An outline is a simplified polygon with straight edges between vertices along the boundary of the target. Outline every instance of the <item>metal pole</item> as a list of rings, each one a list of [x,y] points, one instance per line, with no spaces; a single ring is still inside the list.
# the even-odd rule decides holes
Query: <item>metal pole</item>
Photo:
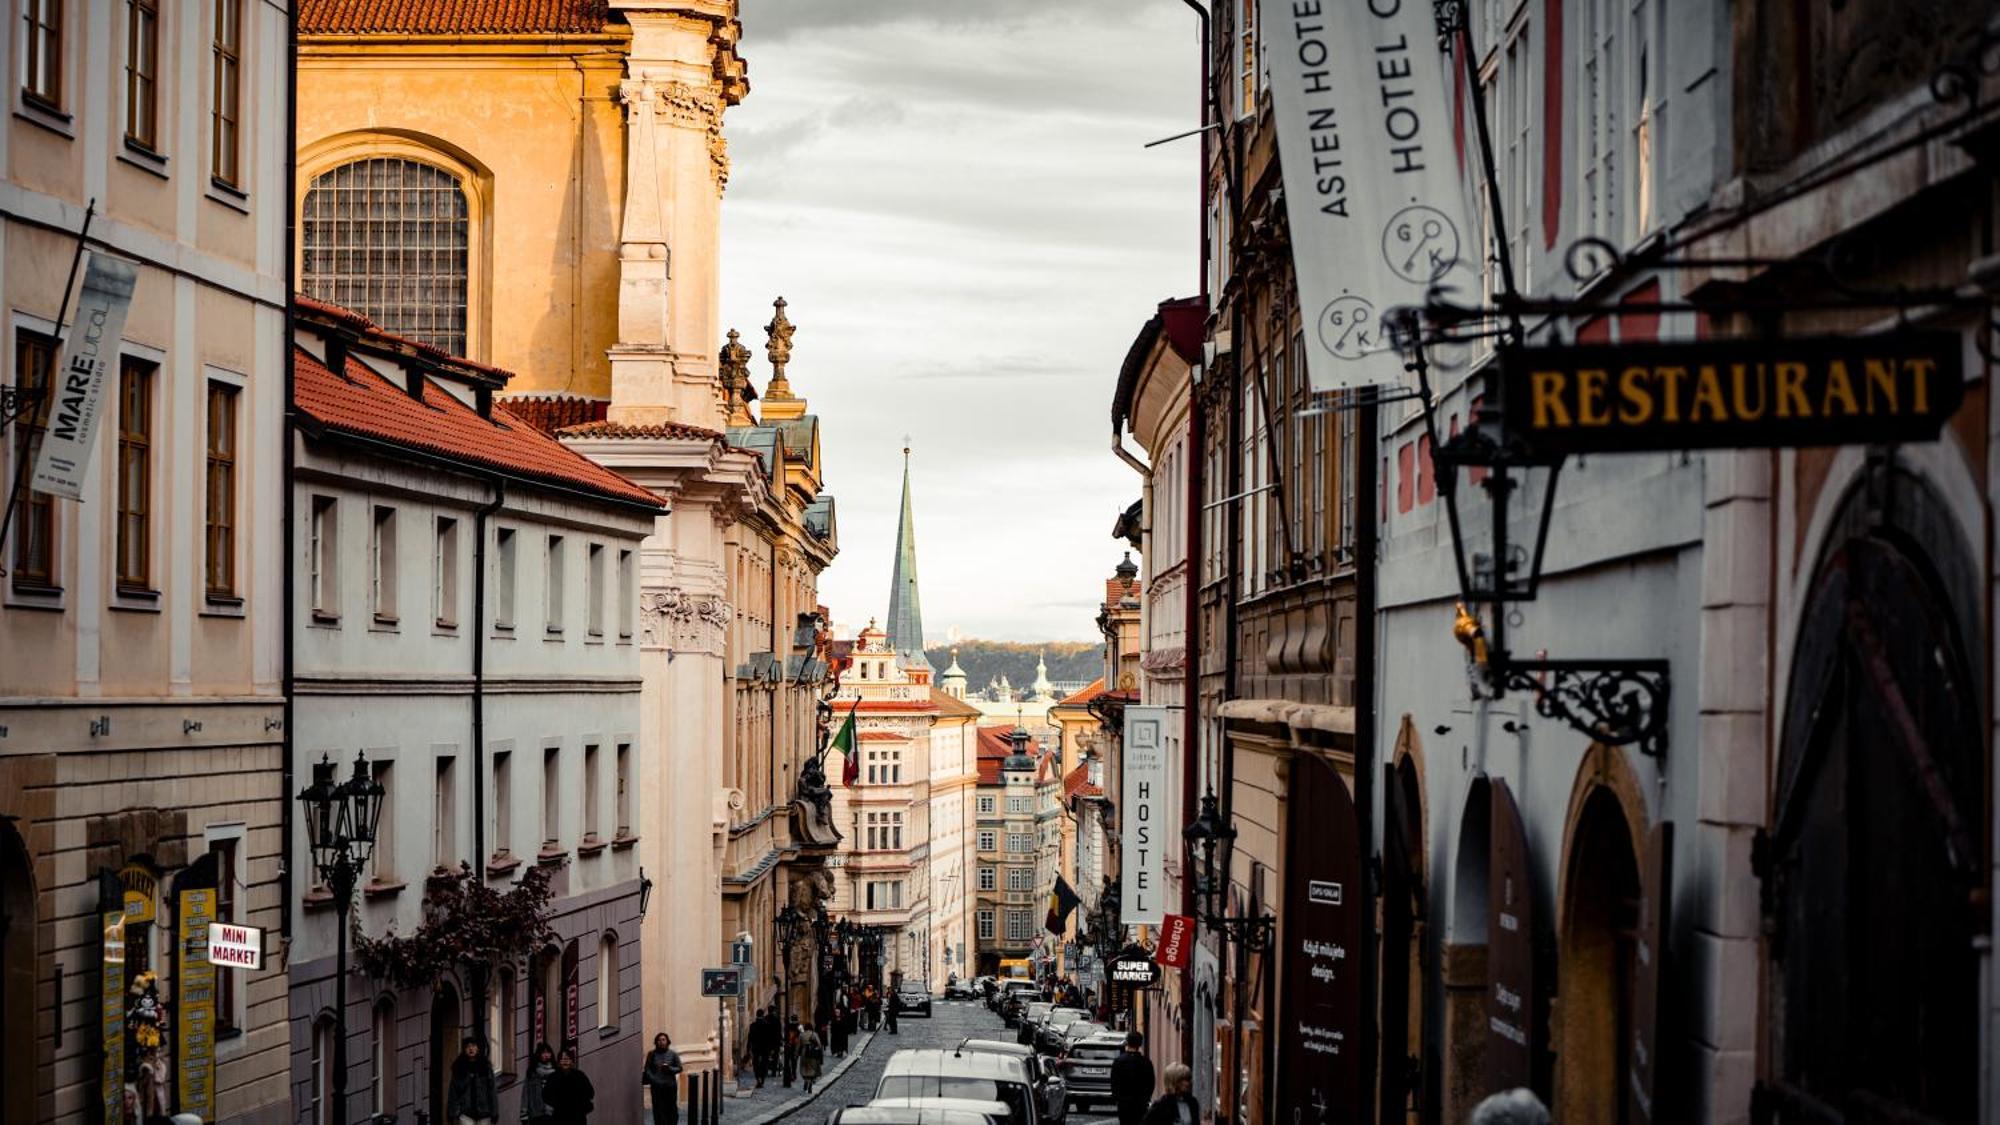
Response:
[[[1377,664],[1378,503],[1377,456],[1378,407],[1372,401],[1361,409],[1356,420],[1355,622],[1353,683],[1354,723],[1354,796],[1364,863],[1372,884],[1375,821],[1374,810],[1375,776],[1379,761],[1375,745],[1378,725],[1375,707]],[[1358,951],[1362,1014],[1359,1050],[1360,1089],[1353,1093],[1361,1102],[1356,1120],[1371,1121],[1377,1088],[1375,1068],[1378,1035],[1375,912],[1372,908],[1362,910],[1363,939]]]
[[[30,442],[21,439],[15,476],[10,489],[4,515],[0,515],[0,576],[6,573],[4,547],[19,498],[26,490]],[[94,196],[88,203],[55,321],[54,336],[60,342],[70,305],[71,295],[85,250],[88,231],[94,217],[95,201]],[[41,394],[27,409],[30,413],[30,424],[40,428],[46,417],[46,405],[53,400],[52,371],[41,371]]]
[[[336,1020],[336,1037],[333,1053],[333,1093],[334,1121],[347,1122],[347,983],[348,933],[352,902],[353,880],[348,855],[344,852],[336,861],[339,866],[336,870],[338,919],[335,1010]]]

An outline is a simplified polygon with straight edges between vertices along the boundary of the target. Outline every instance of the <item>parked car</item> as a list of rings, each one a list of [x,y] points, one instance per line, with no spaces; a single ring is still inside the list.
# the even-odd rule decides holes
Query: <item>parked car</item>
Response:
[[[1060,1055],[1064,1046],[1063,1031],[1069,1024],[1089,1019],[1089,1012],[1082,1008],[1058,1006],[1051,1009],[1037,1025],[1034,1046],[1041,1054]]]
[[[902,1049],[889,1056],[874,1094],[877,1103],[887,1099],[959,1098],[1003,1103],[1009,1111],[1008,1125],[1043,1125],[1037,1098],[1026,1064],[1019,1059],[981,1052],[961,1052],[944,1049]]]
[[[1032,1046],[1035,1042],[1040,1023],[1054,1007],[1052,1003],[1038,999],[1026,1003],[1015,1023],[1017,1031],[1017,1042]]]
[[[925,982],[905,980],[897,985],[891,1000],[900,1016],[922,1016],[929,1019],[932,1015],[932,997]]]
[[[836,1110],[828,1117],[828,1125],[1006,1125],[1012,1113],[1004,1103],[955,1098],[895,1098],[872,1102],[867,1106]]]
[[[1086,1113],[1094,1104],[1108,1104],[1112,1101],[1111,1066],[1124,1046],[1124,1033],[1108,1031],[1087,1038],[1071,1045],[1067,1054],[1061,1061],[1060,1069],[1065,1081],[1070,1108]]]
[[[1020,1044],[988,1039],[967,1039],[961,1041],[954,1051],[987,1053],[1020,1059],[1026,1065],[1032,1081],[1040,1096],[1040,1111],[1045,1122],[1063,1122],[1067,1115],[1067,1086],[1057,1069],[1049,1060],[1042,1059],[1032,1049]]]
[[[1089,1020],[1076,1020],[1061,1029],[1061,1041],[1054,1053],[1058,1059],[1065,1057],[1076,1044],[1092,1037],[1113,1030],[1105,1025]]]
[[[988,1007],[997,1013],[1001,1011],[1007,1000],[1022,990],[1038,989],[1032,982],[1023,978],[994,978],[994,988],[988,995]]]
[[[956,977],[952,977],[947,980],[943,993],[943,998],[947,1000],[973,999],[977,998],[979,991],[975,982],[962,980]]]
[[[1031,1003],[1042,1002],[1045,998],[1038,987],[1008,989],[998,1011],[1009,1028],[1018,1028],[1023,1010]]]

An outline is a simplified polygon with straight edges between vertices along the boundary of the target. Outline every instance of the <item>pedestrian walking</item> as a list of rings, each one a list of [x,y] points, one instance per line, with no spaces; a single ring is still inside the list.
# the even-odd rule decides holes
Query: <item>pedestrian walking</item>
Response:
[[[1475,1107],[1469,1118],[1469,1125],[1549,1125],[1551,1116],[1547,1108],[1533,1092],[1525,1088],[1516,1088],[1488,1096]]]
[[[785,1029],[784,1054],[784,1085],[789,1088],[793,1083],[797,1074],[798,1056],[802,1031],[804,1026],[802,1020],[795,1018],[789,1028]]]
[[[1145,1039],[1141,1032],[1134,1030],[1127,1033],[1123,1051],[1112,1064],[1110,1075],[1111,1092],[1117,1109],[1119,1125],[1142,1125],[1153,1097],[1156,1079],[1153,1065],[1143,1052]]]
[[[544,1085],[544,1097],[550,1110],[554,1125],[587,1125],[589,1116],[594,1110],[594,1088],[589,1078],[579,1066],[574,1048],[566,1047],[557,1055],[555,1072]]]
[[[844,1058],[848,1049],[850,1029],[852,1016],[844,996],[837,1005],[831,1023],[831,1043],[832,1053],[835,1058]]]
[[[498,1118],[497,1084],[491,1064],[483,1049],[483,1043],[478,1037],[468,1036],[462,1042],[460,1054],[453,1060],[447,1096],[446,1117],[460,1125],[489,1125]]]
[[[885,1003],[885,1030],[892,1035],[898,1035],[898,1011],[900,1007],[900,998],[891,992]]]
[[[748,1044],[751,1054],[756,1088],[762,1088],[770,1071],[774,1051],[773,1047],[774,1029],[768,1009],[758,1009],[747,1031]]]
[[[1165,1092],[1148,1110],[1143,1120],[1143,1125],[1201,1125],[1201,1108],[1192,1094],[1192,1071],[1186,1064],[1172,1063],[1164,1071]]]
[[[672,1048],[669,1035],[663,1032],[655,1036],[653,1049],[647,1054],[641,1080],[650,1094],[654,1125],[674,1125],[678,1122],[679,1078],[684,1068],[681,1058]]]
[[[556,1072],[556,1057],[553,1049],[546,1041],[536,1044],[524,1081],[520,1117],[529,1125],[553,1125],[553,1115],[548,1106],[545,1096],[546,1083]]]
[[[812,1028],[806,1026],[801,1033],[799,1051],[799,1073],[806,1093],[811,1094],[818,1079],[823,1072],[824,1054],[820,1038]]]

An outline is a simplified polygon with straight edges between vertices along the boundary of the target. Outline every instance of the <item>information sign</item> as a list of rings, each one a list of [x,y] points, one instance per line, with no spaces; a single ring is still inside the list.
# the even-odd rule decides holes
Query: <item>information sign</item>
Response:
[[[701,995],[706,998],[733,997],[740,996],[742,992],[743,974],[740,966],[701,969]]]

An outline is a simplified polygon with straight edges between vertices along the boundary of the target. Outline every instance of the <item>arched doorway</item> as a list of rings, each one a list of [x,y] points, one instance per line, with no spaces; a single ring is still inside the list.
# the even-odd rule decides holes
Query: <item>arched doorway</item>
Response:
[[[37,913],[32,861],[25,843],[11,822],[0,819],[0,1121],[30,1121],[35,1119],[37,1058],[35,1005]]]
[[[454,1059],[459,1052],[463,1027],[460,1009],[460,995],[452,981],[439,982],[431,997],[429,1058],[430,1062],[430,1121],[445,1122],[451,1068]]]
[[[1852,1119],[1965,1121],[1977,1118],[1979,1103],[1979,910],[1987,880],[1986,754],[1978,716],[1984,674],[1965,638],[1978,635],[1979,584],[1943,503],[1912,477],[1887,470],[1850,496],[1806,601],[1793,654],[1763,890],[1770,970],[1765,974],[1771,1077],[1759,1094],[1778,1122],[1806,1121],[1830,1111]]]
[[[1444,995],[1443,1120],[1454,1122],[1465,1120],[1484,1091],[1485,1046],[1488,1036],[1485,1008],[1488,979],[1488,896],[1490,876],[1491,800],[1489,783],[1481,776],[1469,785],[1457,835],[1451,872],[1451,907],[1440,952],[1440,972]]]
[[[1605,785],[1592,785],[1588,788],[1570,834],[1560,922],[1557,995],[1561,998],[1556,1036],[1558,1054],[1556,1108],[1560,1119],[1610,1125],[1631,1125],[1639,1119],[1632,1106],[1629,1076],[1637,975],[1635,957],[1640,919],[1640,868],[1631,825],[1615,792]]]
[[[1395,761],[1386,779],[1381,947],[1381,1120],[1384,1125],[1401,1125],[1435,1119],[1424,1056],[1423,990],[1428,974],[1425,954],[1427,905],[1424,806],[1416,756],[1420,752],[1410,719],[1405,716]]]

